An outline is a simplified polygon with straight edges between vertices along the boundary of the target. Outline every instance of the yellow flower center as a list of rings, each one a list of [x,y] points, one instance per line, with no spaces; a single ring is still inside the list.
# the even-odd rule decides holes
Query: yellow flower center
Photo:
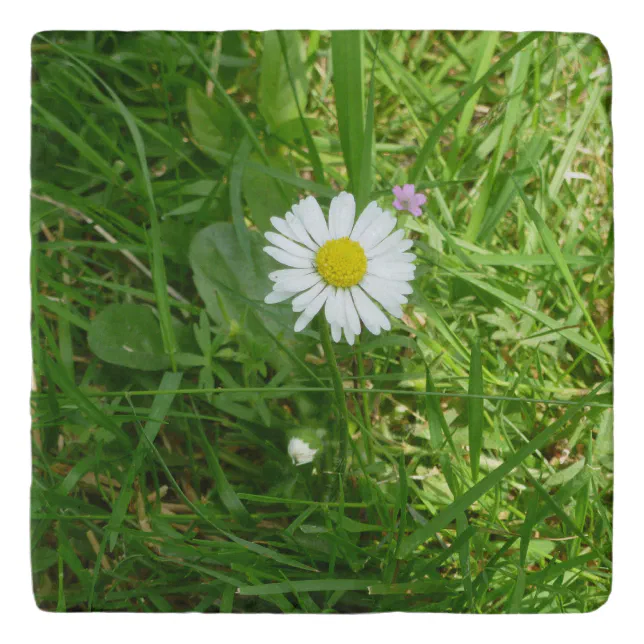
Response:
[[[337,287],[347,288],[358,284],[366,272],[367,266],[367,260],[364,250],[358,242],[351,240],[347,237],[327,241],[316,254],[317,269],[319,273],[327,283]]]

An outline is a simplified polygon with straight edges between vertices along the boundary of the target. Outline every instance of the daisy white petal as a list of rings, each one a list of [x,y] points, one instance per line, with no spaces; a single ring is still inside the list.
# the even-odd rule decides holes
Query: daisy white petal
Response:
[[[385,288],[377,287],[373,283],[362,279],[361,286],[368,295],[382,305],[385,310],[395,318],[402,318],[402,310],[400,304],[396,299],[392,292]]]
[[[350,290],[346,290],[345,301],[345,314],[348,326],[355,335],[360,335],[360,319],[355,306]]]
[[[382,313],[369,299],[361,288],[357,286],[351,287],[351,295],[360,318],[362,322],[365,326],[372,334],[377,335],[380,333],[380,326],[377,321],[378,316],[377,313]]]
[[[285,216],[287,224],[295,236],[296,240],[306,246],[313,251],[317,251],[319,247],[311,238],[303,224],[295,215],[289,212]]]
[[[295,256],[281,249],[269,246],[262,249],[268,254],[282,264],[295,268],[309,268],[313,265],[311,259]]]
[[[396,281],[382,278],[371,275],[366,275],[360,283],[360,285],[365,291],[369,293],[376,290],[385,292],[400,304],[406,303],[407,299],[403,293],[408,294],[412,292],[411,286],[407,282],[401,281]]]
[[[343,192],[331,200],[329,212],[329,231],[331,238],[335,239],[349,236],[353,227],[355,216],[355,200],[353,195]]]
[[[339,343],[343,335],[351,346],[364,324],[374,335],[391,328],[391,323],[380,306],[392,316],[402,317],[402,307],[412,290],[408,282],[415,278],[415,255],[408,251],[414,242],[404,239],[404,230],[393,232],[396,219],[371,202],[355,222],[355,199],[347,193],[341,193],[331,201],[328,226],[318,202],[312,196],[302,200],[281,218],[270,219],[277,232],[267,232],[266,237],[272,245],[263,249],[273,258],[291,268],[273,271],[268,275],[274,283],[273,290],[266,298],[267,303],[281,302],[295,296],[290,306],[299,314],[294,329],[301,332],[317,314],[322,313],[329,323],[333,340]]]
[[[315,255],[311,250],[300,245],[294,242],[281,234],[270,232],[265,232],[265,236],[268,241],[275,246],[284,250],[296,256],[305,257],[310,259],[314,259]]]
[[[264,302],[267,304],[272,304],[281,302],[292,297],[293,297],[294,293],[275,290],[273,290],[265,297]]]
[[[371,224],[377,218],[383,213],[382,209],[378,206],[376,202],[372,200],[366,207],[358,219],[349,238],[355,241],[357,241],[362,234]]]
[[[360,287],[355,286],[351,288],[351,294],[358,313],[361,319],[367,328],[373,335],[379,335],[381,328],[388,330],[392,327],[384,314],[365,293]]]
[[[333,340],[337,343],[340,342],[342,333],[342,328],[338,323],[334,323],[332,324],[331,325],[331,332]]]
[[[335,294],[335,304],[336,320],[343,328],[347,325],[346,314],[345,295],[347,294],[347,290],[343,288],[337,288]]]
[[[366,274],[384,278],[408,280],[413,279],[415,267],[411,264],[401,264],[403,263],[394,264],[373,262],[369,261]]]
[[[292,277],[282,280],[275,284],[275,290],[280,290],[286,292],[299,293],[308,289],[321,281],[321,277],[316,273],[312,273],[308,275],[300,277]]]
[[[337,323],[336,306],[336,291],[335,287],[332,287],[326,302],[324,314],[329,324],[332,326]]]
[[[367,257],[370,259],[390,251],[393,249],[397,249],[404,236],[404,229],[399,229],[375,246],[367,253]]]
[[[396,251],[392,251],[371,259],[371,261],[376,261],[380,263],[386,263],[384,262],[393,263],[410,263],[414,261],[417,257],[412,253],[404,253]]]
[[[324,290],[313,299],[302,313],[296,322],[294,328],[295,332],[300,332],[305,328],[324,305],[331,289],[328,285]]]
[[[414,242],[410,239],[407,239],[402,241],[399,245],[397,245],[396,249],[401,252],[404,252],[408,250],[412,247]]]
[[[298,312],[303,311],[314,298],[325,288],[326,284],[321,280],[319,282],[308,290],[295,297],[292,303],[293,312]]]
[[[402,295],[407,295],[413,292],[411,285],[407,281],[401,280],[395,280],[387,278],[382,278],[371,275],[365,275],[361,283],[365,281],[373,282],[380,287],[395,293],[399,293]]]
[[[417,269],[415,265],[408,262],[386,261],[370,260],[368,264],[367,272],[370,273],[374,269],[381,269],[388,270],[390,274],[400,273],[398,272],[407,273],[412,273]]]
[[[283,219],[276,217],[271,217],[270,220],[275,229],[283,235],[294,241],[299,241],[298,237],[295,234],[285,219]]]
[[[275,271],[269,273],[269,279],[274,282],[278,282],[281,280],[287,279],[293,277],[300,277],[311,274],[315,272],[312,266],[309,268],[305,268],[283,269]]]
[[[317,201],[311,195],[292,207],[293,212],[303,224],[310,236],[321,246],[330,239],[328,228],[324,215]]]
[[[363,232],[357,240],[366,252],[370,250],[382,241],[392,231],[396,224],[396,219],[386,210]]]

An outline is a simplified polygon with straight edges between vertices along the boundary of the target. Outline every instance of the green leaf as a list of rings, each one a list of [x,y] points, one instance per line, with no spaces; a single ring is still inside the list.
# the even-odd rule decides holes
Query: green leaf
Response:
[[[276,181],[268,174],[258,168],[258,155],[251,155],[251,161],[245,164],[242,180],[242,188],[243,196],[247,204],[252,222],[262,231],[271,230],[270,218],[275,216],[282,217],[290,208],[295,199],[293,189],[287,185],[282,185],[282,190],[278,189]],[[287,172],[287,167],[276,159],[270,159],[278,167],[282,167]],[[254,158],[255,163],[251,162]]]
[[[252,262],[250,251],[250,243],[249,232],[245,222],[243,207],[241,196],[242,186],[242,180],[245,169],[245,165],[253,146],[247,136],[242,141],[234,157],[232,167],[230,174],[230,187],[229,191],[230,201],[233,223],[236,233],[238,242],[243,252],[243,256],[239,261]]]
[[[451,436],[442,410],[440,406],[440,396],[428,395],[425,398],[425,415],[428,422],[430,437],[430,443],[432,450],[438,452],[443,442],[443,436],[450,438]],[[425,390],[427,394],[435,393],[435,387],[432,380],[429,368],[426,364],[425,368],[426,380]]]
[[[488,208],[488,203],[495,185],[499,168],[508,148],[511,134],[517,120],[523,92],[530,64],[531,52],[525,49],[518,53],[515,58],[513,68],[508,81],[507,96],[507,105],[499,139],[495,146],[493,155],[486,179],[473,209],[466,233],[466,239],[472,241],[476,239],[479,233],[480,227]]]
[[[266,31],[264,35],[263,42],[264,46],[261,61],[261,68],[258,105],[260,112],[272,129],[299,116],[297,104],[290,84],[288,70],[282,52],[278,31]],[[304,49],[302,39],[298,31],[282,31],[286,49],[286,56],[297,94],[297,100],[301,106],[305,107],[308,87],[304,62]]]
[[[88,341],[90,349],[97,357],[106,362],[129,368],[150,371],[164,370],[170,368],[170,359],[165,353],[158,321],[148,306],[133,304],[109,304],[91,323],[88,334]]]
[[[226,141],[230,138],[233,121],[229,110],[221,106],[213,99],[208,97],[200,90],[190,87],[186,93],[186,109],[190,125],[194,138],[199,146],[203,148],[206,153],[208,148],[221,149],[226,149]]]
[[[323,166],[314,140],[311,135],[307,122],[304,116],[304,107],[299,99],[297,79],[294,74],[289,59],[289,52],[288,43],[284,32],[279,31],[278,35],[287,71],[289,77],[289,81],[300,121],[301,129],[307,144],[315,178],[319,183],[325,183]]]
[[[249,231],[251,261],[246,261],[232,223],[214,223],[202,230],[195,236],[190,248],[190,259],[196,286],[210,316],[224,326],[243,322],[244,330],[252,337],[277,337],[290,343],[294,341],[294,315],[288,305],[264,305],[263,300],[273,287],[267,275],[280,266],[261,249],[267,244],[260,234],[254,231]],[[279,360],[279,354],[271,358]]]
[[[489,69],[495,49],[499,39],[499,32],[491,31],[480,33],[479,39],[480,41],[479,49],[473,70],[471,80],[472,83],[476,82]],[[469,100],[464,107],[455,132],[455,139],[450,152],[450,161],[457,159],[459,151],[461,147],[471,123],[475,109],[482,91],[482,87],[480,87]]]

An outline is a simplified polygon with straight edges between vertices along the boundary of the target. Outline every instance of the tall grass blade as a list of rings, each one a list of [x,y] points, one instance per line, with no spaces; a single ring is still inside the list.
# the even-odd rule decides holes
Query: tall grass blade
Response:
[[[483,378],[481,356],[480,342],[478,338],[472,347],[470,358],[470,367],[468,393],[473,396],[468,399],[468,431],[470,451],[470,463],[472,478],[475,483],[478,479],[480,458],[483,441],[483,397]]]
[[[338,124],[342,149],[351,189],[354,193],[358,191],[362,158],[364,147],[364,64],[363,35],[361,31],[333,31],[331,39],[333,62],[333,76]]]

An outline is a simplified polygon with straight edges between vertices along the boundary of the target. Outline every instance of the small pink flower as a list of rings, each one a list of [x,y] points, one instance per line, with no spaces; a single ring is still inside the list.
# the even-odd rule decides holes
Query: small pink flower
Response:
[[[402,187],[398,186],[394,186],[393,193],[397,199],[393,203],[394,208],[398,210],[406,210],[416,217],[420,216],[422,213],[420,206],[426,203],[426,196],[421,193],[415,194],[415,186],[412,184],[406,184]]]

